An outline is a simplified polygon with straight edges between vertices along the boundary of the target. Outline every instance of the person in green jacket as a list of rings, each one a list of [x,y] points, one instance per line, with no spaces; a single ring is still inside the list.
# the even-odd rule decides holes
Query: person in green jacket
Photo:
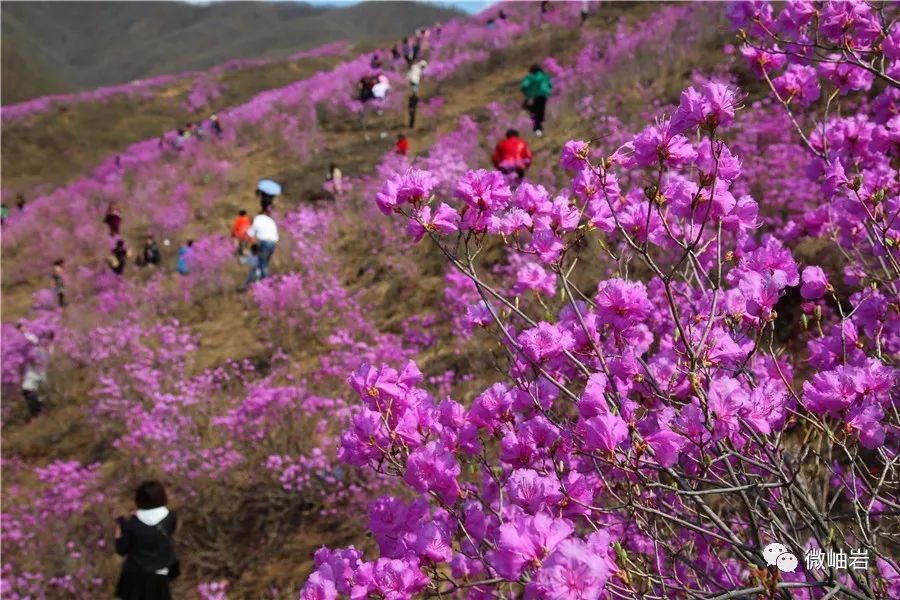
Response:
[[[547,100],[552,89],[552,83],[549,77],[539,65],[535,64],[530,67],[529,72],[522,82],[521,88],[525,96],[525,101],[523,106],[530,112],[533,123],[533,128],[536,135],[540,137],[543,132],[543,125]]]

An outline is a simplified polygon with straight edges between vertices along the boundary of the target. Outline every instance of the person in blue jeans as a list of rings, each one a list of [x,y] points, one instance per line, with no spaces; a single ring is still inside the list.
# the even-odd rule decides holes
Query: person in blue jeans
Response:
[[[247,234],[255,240],[259,247],[258,262],[260,280],[269,276],[269,263],[279,240],[277,225],[271,215],[271,207],[267,207],[254,218],[250,228],[248,229]]]
[[[259,258],[260,252],[260,245],[255,243],[250,246],[250,253],[240,258],[241,263],[249,267],[248,274],[244,284],[240,289],[240,291],[244,291],[248,289],[250,285],[254,283],[260,279],[260,272],[259,268],[260,262]]]

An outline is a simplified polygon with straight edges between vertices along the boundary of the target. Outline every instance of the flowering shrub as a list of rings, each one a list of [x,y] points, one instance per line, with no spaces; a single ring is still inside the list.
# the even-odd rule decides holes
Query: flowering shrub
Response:
[[[420,156],[384,155],[373,176],[345,176],[342,197],[318,205],[301,196],[292,179],[328,147],[359,107],[352,85],[371,68],[365,55],[217,113],[227,128],[221,137],[175,144],[170,136],[134,144],[67,186],[41,190],[3,226],[4,285],[27,286],[25,328],[43,338],[54,330],[49,414],[31,428],[40,450],[15,428],[7,429],[4,490],[2,591],[12,598],[101,597],[114,576],[109,516],[137,477],[164,477],[181,514],[178,544],[186,569],[180,592],[205,598],[283,596],[307,573],[306,557],[325,538],[356,546],[317,550],[301,598],[523,597],[532,598],[900,597],[900,570],[895,559],[898,348],[896,30],[893,5],[789,2],[779,9],[751,2],[728,9],[758,84],[742,72],[680,70],[686,46],[706,49],[724,12],[687,4],[656,8],[645,18],[620,17],[612,28],[577,27],[580,3],[508,4],[506,22],[454,21],[429,40],[425,88],[441,94],[420,106],[423,116],[443,119]],[[514,189],[487,165],[489,148],[509,125],[529,126],[519,103],[507,96],[470,115],[456,115],[457,83],[508,55],[498,53],[523,37],[555,49],[542,63],[555,80],[549,121],[593,140],[539,141],[528,180]],[[233,292],[245,275],[224,232],[237,204],[245,207],[262,167],[291,174],[276,213],[281,235],[270,276],[241,297]],[[102,217],[111,200],[122,200],[123,232],[173,240],[163,265],[117,276],[102,262],[111,245]],[[872,558],[866,570],[768,569],[760,551],[772,540],[794,551],[860,548]],[[13,395],[33,349],[10,323],[3,324],[3,384]],[[67,309],[55,308],[47,267],[59,255],[67,258]],[[652,74],[663,66],[692,75],[681,95]],[[174,248],[195,238],[186,276],[174,274]],[[264,562],[283,548],[297,572]],[[402,94],[392,92],[384,111],[402,111]],[[555,51],[563,37],[579,42],[574,52]],[[15,424],[13,403],[4,404],[4,425]],[[397,92],[403,75],[389,74]]]
[[[788,3],[777,17],[769,3],[736,3],[729,12],[747,43],[744,52],[785,110],[808,154],[807,184],[820,190],[802,197],[829,207],[821,230],[845,260],[842,290],[831,281],[831,265],[802,265],[783,241],[765,231],[758,201],[738,192],[743,160],[726,137],[743,107],[741,90],[714,81],[683,91],[678,107],[618,147],[596,150],[589,142],[569,141],[559,158],[572,183],[555,193],[529,182],[512,191],[498,174],[480,170],[465,172],[452,194],[438,189],[436,175],[413,167],[390,176],[375,200],[382,212],[402,217],[414,242],[427,238],[475,288],[470,311],[503,344],[507,380],[483,391],[469,407],[428,394],[416,365],[363,364],[349,379],[361,403],[341,441],[339,459],[397,479],[408,493],[379,498],[370,505],[369,528],[378,543],[379,556],[367,560],[358,549],[322,550],[300,598],[412,597],[423,593],[484,598],[523,594],[525,598],[670,597],[703,593],[722,598],[755,594],[897,598],[896,566],[881,528],[897,521],[883,511],[897,502],[895,454],[897,450],[896,377],[897,291],[896,202],[900,202],[894,112],[877,112],[897,90],[896,22],[868,3]],[[790,574],[767,568],[761,549],[774,540],[801,557],[808,548],[861,548],[873,559],[868,569],[839,572],[802,567]],[[534,262],[525,262],[510,293],[492,284],[478,254],[497,242]],[[875,79],[887,86],[871,101],[851,97],[856,117],[835,116],[835,98],[873,89]],[[516,296],[537,289],[551,301],[540,316],[527,312]],[[598,241],[612,260],[607,275],[585,272]],[[807,352],[783,353],[784,333],[806,339]],[[792,323],[779,315],[794,304],[803,316]]]

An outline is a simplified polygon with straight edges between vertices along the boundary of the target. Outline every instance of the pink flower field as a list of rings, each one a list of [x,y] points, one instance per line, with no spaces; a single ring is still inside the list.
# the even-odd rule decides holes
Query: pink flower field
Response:
[[[173,538],[182,574],[172,582],[173,598],[336,600],[437,598],[557,600],[900,599],[900,10],[897,3],[859,0],[752,1],[727,3],[505,2],[419,33],[425,60],[415,129],[407,126],[407,64],[383,47],[377,69],[369,52],[338,43],[289,58],[340,56],[333,67],[216,111],[221,133],[208,121],[222,71],[277,67],[263,59],[3,107],[3,127],[19,127],[42,114],[184,88],[178,107],[203,124],[201,135],[124,139],[89,169],[60,183],[51,172],[5,173],[3,201],[11,210],[2,227],[2,596],[11,600],[112,598],[121,561],[115,554],[115,517],[132,511],[133,488],[148,478],[164,482],[179,522]],[[261,178],[281,183],[272,214],[280,234],[267,277],[249,283],[230,232],[237,210],[258,211],[254,189]],[[534,132],[519,86],[533,64],[552,80],[544,125]],[[491,162],[494,146],[514,127],[532,151],[523,179]],[[360,102],[356,85],[375,68],[391,86],[385,98]],[[107,262],[118,238],[133,252],[120,275]],[[160,265],[136,264],[148,235],[160,245]],[[25,398],[37,373],[41,411],[30,418]],[[111,235],[104,218],[113,202],[121,213],[121,236]],[[37,141],[53,135],[46,115],[27,133]],[[393,151],[398,132],[409,138],[409,154]],[[333,162],[344,176],[325,181]]]

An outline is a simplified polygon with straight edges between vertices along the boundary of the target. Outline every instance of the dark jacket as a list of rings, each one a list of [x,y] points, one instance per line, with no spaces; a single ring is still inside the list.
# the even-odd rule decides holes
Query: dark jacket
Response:
[[[171,512],[155,526],[150,526],[140,521],[137,517],[133,516],[121,524],[122,535],[115,540],[115,549],[118,554],[126,557],[122,570],[126,572],[136,572],[148,574],[152,574],[159,570],[172,567],[177,559],[171,536],[175,533],[177,522],[175,512]]]

